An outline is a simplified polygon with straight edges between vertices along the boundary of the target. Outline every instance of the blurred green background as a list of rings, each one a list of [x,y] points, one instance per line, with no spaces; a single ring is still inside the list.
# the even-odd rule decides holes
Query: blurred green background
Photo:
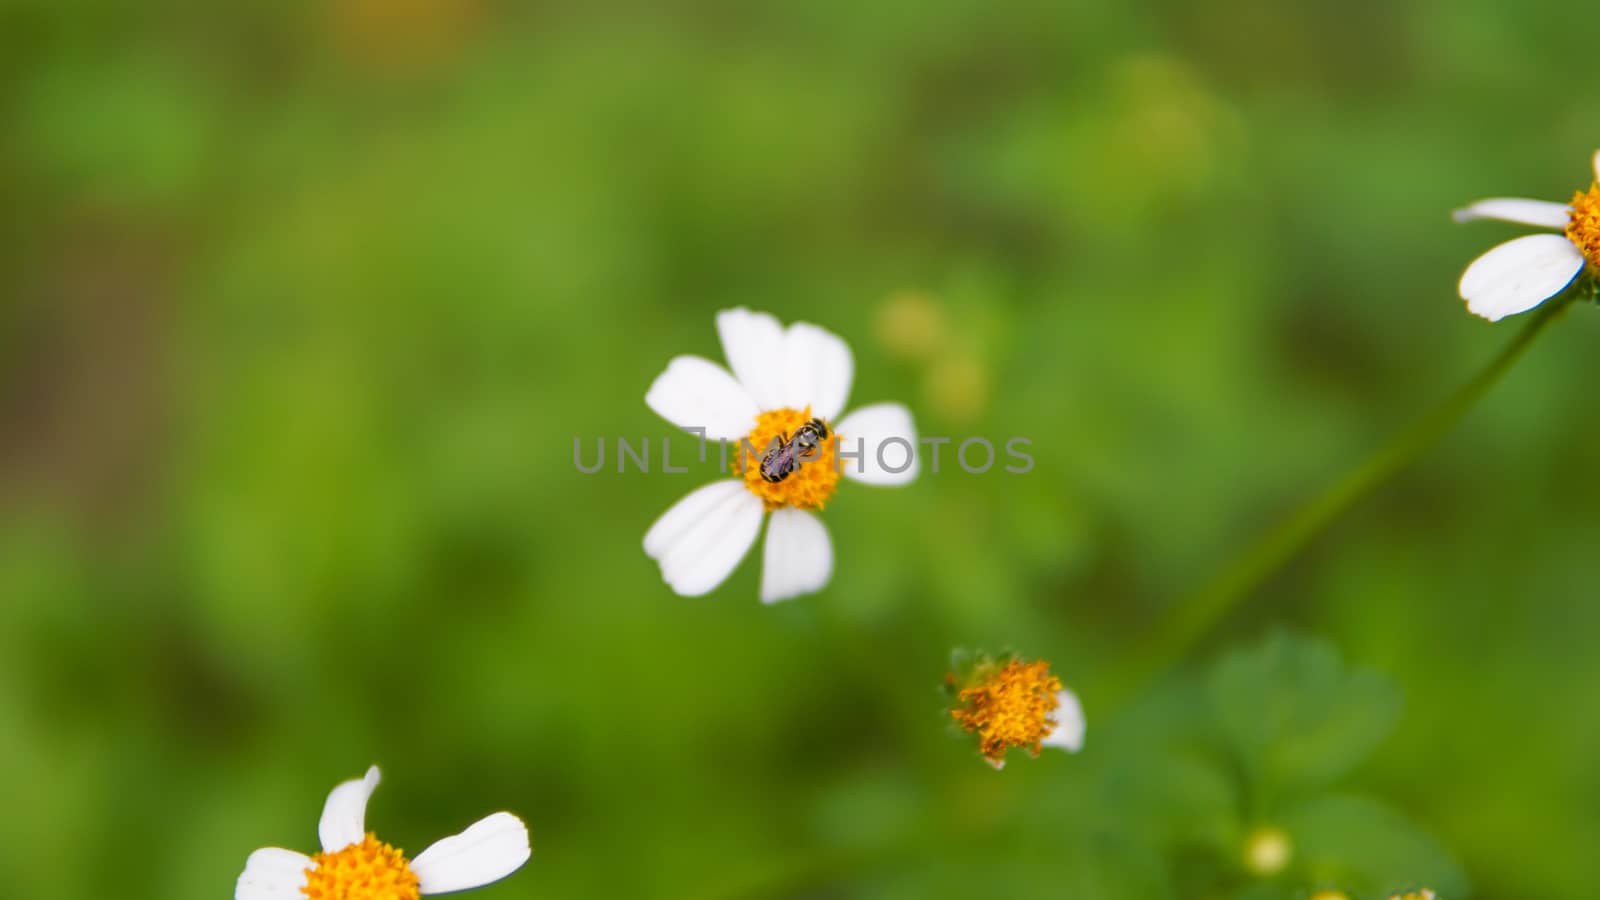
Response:
[[[0,798],[0,868],[8,897],[223,898],[255,846],[312,848],[326,790],[376,761],[386,770],[368,827],[411,852],[497,808],[527,818],[534,860],[480,897],[1296,897],[1333,884],[1377,896],[1414,879],[1463,898],[1591,897],[1600,878],[1600,671],[1593,370],[1600,315],[1575,308],[1447,442],[1317,542],[1132,708],[1096,706],[1111,673],[1220,560],[1481,366],[1514,332],[1465,315],[1453,287],[1467,261],[1518,228],[1451,225],[1451,207],[1490,194],[1564,199],[1586,185],[1600,127],[1588,14],[1573,3],[1084,3],[511,4],[480,0],[138,5],[12,0],[0,6],[0,273]],[[639,544],[653,518],[715,472],[578,475],[572,438],[670,436],[641,397],[673,354],[719,356],[714,311],[741,304],[823,324],[852,342],[859,372],[850,402],[907,401],[924,434],[1032,438],[1032,474],[944,472],[898,492],[845,485],[824,516],[838,548],[834,583],[822,594],[763,609],[755,557],[709,598],[674,597]],[[946,725],[939,685],[954,646],[1008,647],[1049,660],[1088,705],[1088,749],[991,770]],[[1240,861],[1259,825],[1282,828],[1297,849],[1284,873],[1260,878]]]

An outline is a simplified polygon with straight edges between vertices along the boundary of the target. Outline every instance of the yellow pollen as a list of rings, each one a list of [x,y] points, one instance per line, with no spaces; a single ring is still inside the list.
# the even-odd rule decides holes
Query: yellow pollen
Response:
[[[1570,218],[1565,230],[1566,235],[1580,250],[1591,266],[1600,268],[1600,184],[1591,184],[1590,190],[1576,192],[1571,203]]]
[[[993,765],[1000,765],[1008,748],[1020,747],[1037,757],[1043,739],[1049,736],[1055,725],[1049,716],[1058,706],[1057,694],[1062,688],[1061,680],[1049,673],[1049,665],[1046,661],[1027,662],[1012,660],[1001,666],[991,663],[979,667],[974,673],[972,684],[958,692],[957,707],[951,710],[952,718],[967,732],[980,734],[980,751]]]
[[[312,858],[315,865],[307,871],[307,882],[301,891],[311,900],[419,900],[419,882],[400,850],[378,840],[369,832],[362,841],[335,852],[315,854]]]
[[[787,506],[820,511],[835,492],[841,473],[841,467],[836,455],[839,436],[831,431],[813,458],[803,462],[798,469],[779,482],[768,482],[761,476],[761,463],[770,448],[777,446],[785,436],[792,438],[797,430],[813,417],[808,406],[804,411],[787,408],[760,413],[755,427],[737,448],[732,464],[732,472],[743,479],[748,489],[762,499],[768,512]]]

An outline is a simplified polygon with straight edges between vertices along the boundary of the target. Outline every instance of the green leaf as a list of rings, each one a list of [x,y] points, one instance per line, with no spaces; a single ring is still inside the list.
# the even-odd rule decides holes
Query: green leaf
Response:
[[[1232,895],[1232,900],[1306,900],[1309,892],[1305,890],[1291,887],[1275,882],[1257,882],[1241,889]]]
[[[1363,760],[1392,729],[1400,711],[1399,694],[1386,678],[1372,670],[1346,668],[1331,644],[1277,632],[1255,647],[1234,652],[1217,662],[1207,685],[1220,728],[1245,772],[1265,796],[1304,793],[1328,785]]]
[[[1202,847],[1218,854],[1226,854],[1238,841],[1242,824],[1239,817],[1239,800],[1234,782],[1205,755],[1179,747],[1153,748],[1137,757],[1134,764],[1114,767],[1102,786],[1108,807],[1139,823],[1140,829],[1150,838],[1175,847]]]
[[[1174,889],[1164,862],[1157,853],[1136,843],[1106,835],[1098,835],[1080,844],[1074,844],[1068,854],[1069,861],[1063,872],[1065,878],[1057,884],[1055,896],[1093,898],[1100,900],[1163,900],[1174,896]]]
[[[1470,885],[1462,868],[1438,842],[1395,810],[1372,798],[1330,793],[1286,815],[1282,822],[1295,844],[1295,860],[1313,883],[1337,884],[1351,896],[1387,896],[1424,887],[1431,888],[1442,897],[1457,900],[1467,894]]]

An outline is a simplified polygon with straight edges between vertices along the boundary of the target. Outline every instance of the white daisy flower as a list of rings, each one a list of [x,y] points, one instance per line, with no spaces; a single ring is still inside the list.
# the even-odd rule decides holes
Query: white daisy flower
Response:
[[[476,822],[461,833],[436,842],[409,861],[399,851],[364,830],[366,805],[381,776],[375,765],[361,778],[336,785],[327,798],[318,828],[322,851],[311,856],[273,846],[252,852],[236,884],[235,900],[416,900],[419,896],[448,893],[482,886],[508,876],[530,858],[529,834],[523,822],[511,813],[498,812]]]
[[[862,407],[840,418],[853,381],[853,355],[845,341],[823,328],[804,322],[783,327],[774,316],[738,308],[717,314],[718,331],[731,372],[700,356],[676,356],[650,387],[644,399],[649,407],[679,428],[705,432],[705,439],[734,442],[733,478],[714,482],[687,495],[658,519],[643,538],[645,553],[660,564],[663,579],[679,595],[698,596],[712,591],[728,577],[755,542],[764,519],[769,519],[759,596],[768,603],[818,591],[828,583],[833,569],[833,548],[826,528],[816,515],[833,495],[841,475],[870,485],[895,486],[911,483],[918,473],[917,437],[910,411],[903,404],[883,403]],[[774,447],[788,447],[789,455],[767,452]]]
[[[1592,158],[1596,181],[1585,191],[1577,191],[1570,204],[1519,198],[1489,198],[1453,212],[1456,222],[1491,219],[1564,231],[1564,236],[1546,234],[1525,236],[1500,244],[1476,259],[1462,275],[1458,289],[1470,312],[1492,321],[1526,311],[1563,292],[1589,266],[1600,267],[1600,150]]]

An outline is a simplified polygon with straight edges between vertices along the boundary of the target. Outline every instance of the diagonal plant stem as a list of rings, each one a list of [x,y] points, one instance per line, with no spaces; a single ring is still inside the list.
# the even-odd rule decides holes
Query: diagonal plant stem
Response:
[[[1312,498],[1222,567],[1206,584],[1174,605],[1175,611],[1140,651],[1136,651],[1105,692],[1093,699],[1101,715],[1130,698],[1135,692],[1185,656],[1227,614],[1342,515],[1437,443],[1509,371],[1546,327],[1581,294],[1575,290],[1545,302],[1520,331],[1483,369],[1442,403],[1393,436],[1356,467]],[[720,900],[746,900],[793,895],[797,890],[820,889],[843,879],[920,863],[922,847],[914,840],[896,846],[869,850],[825,852],[768,868],[758,869],[710,894]],[[962,844],[969,850],[982,846],[981,841]]]
[[[1217,623],[1337,519],[1440,441],[1510,369],[1544,330],[1581,292],[1570,290],[1544,303],[1510,342],[1478,374],[1455,391],[1449,398],[1396,434],[1353,469],[1314,496],[1228,562],[1200,588],[1175,604],[1172,612],[1111,683],[1110,691],[1099,700],[1109,708],[1121,704],[1168,666],[1180,661]]]

